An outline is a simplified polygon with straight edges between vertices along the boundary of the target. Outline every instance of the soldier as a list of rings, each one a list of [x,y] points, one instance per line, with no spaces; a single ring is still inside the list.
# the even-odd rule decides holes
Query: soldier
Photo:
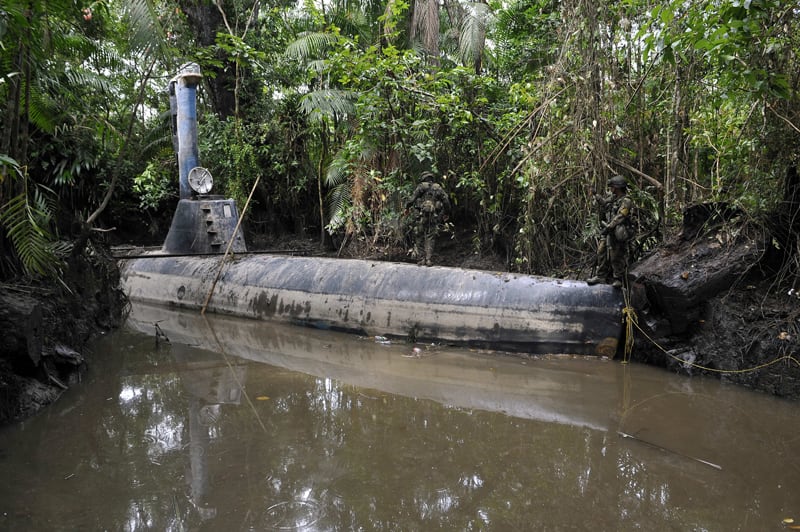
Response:
[[[406,204],[406,210],[411,210],[411,220],[414,244],[414,255],[418,260],[418,264],[431,266],[435,240],[447,217],[446,211],[450,210],[450,202],[447,194],[439,184],[433,182],[433,174],[429,172],[424,172],[421,177],[422,181],[415,190],[412,196]]]
[[[633,221],[631,217],[633,206],[632,200],[626,194],[627,184],[624,178],[618,174],[608,180],[608,186],[611,191],[607,196],[601,196],[595,193],[594,198],[601,210],[601,224],[600,239],[597,250],[597,274],[586,281],[590,285],[612,281],[612,286],[616,288],[622,287],[625,273],[628,265],[628,242],[634,235]]]

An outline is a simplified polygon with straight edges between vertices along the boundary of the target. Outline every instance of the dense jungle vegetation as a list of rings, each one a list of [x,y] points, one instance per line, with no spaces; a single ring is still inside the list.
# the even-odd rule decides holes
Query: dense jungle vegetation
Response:
[[[473,251],[501,253],[511,270],[532,273],[560,271],[591,260],[595,225],[590,188],[603,189],[608,176],[624,174],[640,211],[643,247],[653,246],[675,228],[688,204],[723,201],[756,220],[773,213],[786,196],[800,144],[800,3],[776,0],[622,1],[566,0],[329,0],[294,2],[278,0],[4,0],[0,6],[0,120],[0,278],[7,280],[21,275],[59,277],[68,254],[82,252],[94,235],[116,242],[164,234],[178,196],[177,162],[172,146],[165,88],[183,62],[197,62],[204,75],[198,107],[201,162],[216,176],[216,192],[250,204],[244,215],[251,236],[304,232],[323,242],[357,242],[367,250],[403,241],[402,208],[423,170],[431,169],[442,179],[454,205],[450,222],[470,234]],[[784,277],[797,275],[796,258],[784,262]],[[780,243],[795,258],[797,241],[793,236]]]

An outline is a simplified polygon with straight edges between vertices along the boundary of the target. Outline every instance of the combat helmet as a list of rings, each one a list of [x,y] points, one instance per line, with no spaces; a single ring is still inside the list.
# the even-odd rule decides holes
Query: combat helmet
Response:
[[[420,179],[421,182],[431,182],[434,180],[434,176],[432,172],[428,171],[426,171],[421,174]]]
[[[611,187],[625,189],[627,188],[627,182],[623,177],[619,175],[615,175],[608,180],[607,185]]]

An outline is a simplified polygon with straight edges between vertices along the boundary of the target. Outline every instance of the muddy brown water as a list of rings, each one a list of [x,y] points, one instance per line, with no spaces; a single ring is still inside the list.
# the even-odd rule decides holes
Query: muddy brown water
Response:
[[[800,409],[798,405],[708,379],[676,376],[659,369],[593,358],[551,357],[528,359],[451,347],[419,345],[219,317],[207,317],[136,306],[127,327],[95,342],[83,383],[67,391],[57,403],[29,421],[0,429],[0,530],[314,530],[784,530],[783,519],[800,520]],[[156,322],[169,341],[155,341]]]

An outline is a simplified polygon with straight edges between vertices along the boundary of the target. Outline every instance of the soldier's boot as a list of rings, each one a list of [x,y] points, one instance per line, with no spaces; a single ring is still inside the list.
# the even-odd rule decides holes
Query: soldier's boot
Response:
[[[607,269],[602,267],[597,269],[596,275],[592,277],[587,280],[587,284],[592,285],[604,283],[607,283],[609,278],[611,277],[611,272]]]
[[[622,288],[625,277],[625,273],[624,265],[619,264],[615,264],[612,271],[612,287],[617,288]]]
[[[587,280],[587,284],[592,285],[602,283],[607,283],[612,276],[613,269],[607,258],[601,256],[599,259],[597,268],[595,276],[594,276]]]

